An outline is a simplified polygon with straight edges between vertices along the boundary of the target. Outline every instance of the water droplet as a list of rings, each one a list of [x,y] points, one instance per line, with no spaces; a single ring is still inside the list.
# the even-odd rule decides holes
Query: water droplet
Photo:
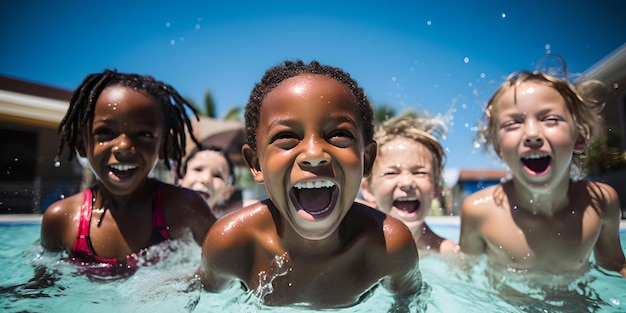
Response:
[[[171,23],[170,22],[166,22],[165,25],[165,27],[170,27],[171,25]]]
[[[467,63],[471,62],[470,61],[469,57],[464,57],[463,62],[467,64]]]
[[[429,26],[431,26],[432,25],[432,21],[429,20],[425,23]]]
[[[58,168],[58,166],[59,168],[61,164],[60,161],[55,161],[54,163],[54,167]]]
[[[507,14],[506,13],[502,13],[501,16],[502,18],[506,18],[507,16]]]
[[[561,233],[559,232],[558,231],[557,236],[561,236]]]
[[[170,40],[170,45],[175,45],[176,41],[173,39]]]

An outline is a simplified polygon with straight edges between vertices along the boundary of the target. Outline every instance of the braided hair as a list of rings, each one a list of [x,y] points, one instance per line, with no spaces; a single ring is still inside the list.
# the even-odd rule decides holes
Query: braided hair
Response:
[[[119,73],[115,70],[106,70],[101,73],[94,73],[87,76],[74,92],[71,98],[68,110],[58,127],[57,132],[61,137],[55,158],[55,163],[59,162],[63,150],[66,146],[69,151],[68,162],[75,158],[72,150],[76,148],[77,139],[81,132],[90,131],[83,126],[93,123],[94,111],[97,100],[104,89],[111,86],[120,86],[133,88],[144,92],[153,98],[161,107],[164,118],[163,137],[163,152],[166,167],[170,170],[170,160],[175,161],[177,165],[177,174],[181,169],[182,159],[185,153],[186,139],[186,127],[193,142],[199,147],[199,143],[193,134],[192,124],[186,110],[190,109],[198,120],[197,112],[172,86],[156,80],[152,76],[146,75]]]
[[[256,131],[258,127],[261,105],[264,98],[269,93],[278,85],[286,79],[303,74],[317,74],[327,76],[340,82],[350,90],[356,99],[363,122],[363,135],[365,144],[372,142],[374,129],[373,124],[373,112],[369,102],[363,90],[351,76],[340,68],[322,65],[316,61],[312,61],[309,65],[305,64],[300,60],[294,61],[286,61],[281,65],[275,66],[266,71],[260,82],[255,85],[245,109],[245,125],[246,141],[255,152],[257,147],[256,136]]]

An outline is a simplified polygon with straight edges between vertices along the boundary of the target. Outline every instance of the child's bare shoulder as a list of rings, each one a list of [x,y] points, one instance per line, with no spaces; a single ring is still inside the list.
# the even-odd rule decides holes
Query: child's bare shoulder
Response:
[[[209,231],[206,241],[211,240],[213,245],[219,245],[225,247],[241,244],[246,241],[252,241],[261,233],[266,233],[275,231],[275,226],[271,211],[266,203],[262,202],[258,202],[224,216],[215,222]]]
[[[45,210],[44,215],[44,219],[50,219],[58,217],[66,219],[70,215],[78,214],[82,204],[83,194],[82,192],[73,195],[69,197],[59,200],[53,203]]]
[[[489,211],[494,207],[502,205],[504,195],[502,183],[497,185],[491,186],[477,191],[471,194],[464,199],[461,209],[462,213],[467,214],[480,214],[485,213]]]
[[[409,245],[413,244],[413,237],[407,226],[401,221],[362,203],[355,202],[351,210],[358,214],[352,215],[348,215],[346,218],[346,222],[351,223],[357,223],[365,227],[361,229],[361,230],[372,235],[380,235],[384,236],[386,246],[385,248],[390,251],[399,250]]]

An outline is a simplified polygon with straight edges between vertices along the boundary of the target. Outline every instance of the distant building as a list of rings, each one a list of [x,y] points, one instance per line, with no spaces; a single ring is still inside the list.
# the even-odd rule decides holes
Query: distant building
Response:
[[[12,78],[0,76],[0,147],[0,214],[39,213],[53,202],[78,191],[82,180],[82,166],[76,162],[66,162],[67,154],[64,155],[59,166],[55,168],[54,159],[59,141],[56,129],[67,109],[72,93],[71,91]]]

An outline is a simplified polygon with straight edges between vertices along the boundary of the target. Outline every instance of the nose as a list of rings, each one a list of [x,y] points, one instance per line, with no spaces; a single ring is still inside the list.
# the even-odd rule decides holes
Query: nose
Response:
[[[135,151],[135,149],[132,143],[132,140],[127,136],[128,135],[122,134],[117,137],[116,143],[112,149],[112,152],[118,155],[132,155]]]
[[[525,130],[525,135],[524,144],[529,147],[541,147],[543,144],[543,139],[539,127],[536,122],[532,120],[528,120],[524,128]]]
[[[527,147],[541,147],[543,144],[543,139],[539,136],[535,136],[531,137],[527,137],[524,142]]]
[[[312,138],[308,140],[305,151],[301,154],[298,163],[302,166],[312,167],[323,166],[330,162],[330,156],[324,151],[323,146],[320,142],[320,139]]]
[[[403,174],[400,179],[399,187],[402,191],[407,193],[411,193],[416,189],[416,185],[411,174]]]

